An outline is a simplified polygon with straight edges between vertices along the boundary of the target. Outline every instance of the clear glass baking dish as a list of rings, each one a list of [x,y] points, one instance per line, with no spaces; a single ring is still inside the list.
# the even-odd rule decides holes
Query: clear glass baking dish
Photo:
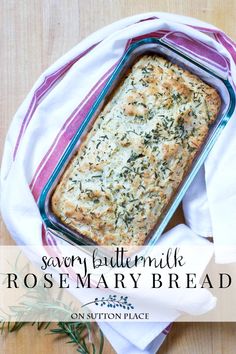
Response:
[[[210,48],[200,42],[194,41],[196,49],[194,54],[184,47],[184,43],[183,39],[192,40],[182,33],[173,33],[161,39],[153,38],[141,39],[132,44],[121,59],[107,83],[80,127],[62,156],[42,192],[39,199],[39,209],[43,220],[47,228],[56,236],[63,239],[72,244],[83,245],[96,245],[93,241],[70,228],[62,223],[53,213],[50,205],[50,201],[53,191],[70,160],[79,146],[84,137],[91,128],[95,120],[115,88],[127,71],[138,57],[144,54],[151,53],[156,53],[177,64],[187,70],[197,75],[204,81],[209,84],[217,90],[221,97],[222,103],[220,111],[216,120],[212,126],[205,142],[195,158],[189,171],[181,183],[176,193],[169,204],[165,209],[158,221],[155,228],[146,240],[145,245],[155,245],[160,236],[180,203],[186,191],[190,185],[214,144],[221,131],[222,131],[232,115],[235,108],[235,94],[232,86],[228,79],[228,68],[226,59]],[[201,54],[203,50],[206,55],[204,62]]]

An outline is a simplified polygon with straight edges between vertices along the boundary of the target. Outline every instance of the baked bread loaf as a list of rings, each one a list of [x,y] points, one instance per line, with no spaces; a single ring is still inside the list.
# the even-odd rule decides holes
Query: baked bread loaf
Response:
[[[176,192],[181,182],[188,171],[195,156],[206,138],[210,126],[216,118],[220,108],[221,101],[217,91],[196,76],[158,55],[151,54],[143,56],[137,60],[101,112],[97,118],[92,128],[67,167],[52,196],[51,205],[53,213],[66,225],[100,245],[142,245]]]

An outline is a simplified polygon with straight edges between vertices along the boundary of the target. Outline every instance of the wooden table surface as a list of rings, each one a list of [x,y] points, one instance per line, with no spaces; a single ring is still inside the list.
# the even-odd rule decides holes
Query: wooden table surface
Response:
[[[236,41],[236,0],[110,0],[0,0],[0,49],[1,70],[0,74],[1,90],[0,100],[1,104],[1,155],[3,148],[4,138],[13,115],[19,105],[40,74],[59,57],[92,32],[114,21],[134,14],[151,11],[157,11],[170,12],[195,17],[213,24],[222,29]],[[176,324],[158,354],[236,354],[236,323],[197,323],[189,324],[179,323]],[[0,352],[6,354],[63,354],[76,353],[76,349],[65,343],[67,339],[44,335],[44,331],[38,332],[33,328],[27,327],[17,334],[1,335],[0,340]],[[1,223],[1,233],[0,244],[9,244],[13,243],[3,223]],[[105,341],[104,354],[115,353],[106,339]],[[179,213],[171,223],[177,223],[182,219]]]

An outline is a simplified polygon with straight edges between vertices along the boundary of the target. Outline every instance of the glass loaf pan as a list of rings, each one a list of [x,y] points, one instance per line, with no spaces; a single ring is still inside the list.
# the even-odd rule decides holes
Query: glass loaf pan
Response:
[[[132,44],[123,56],[106,85],[99,96],[85,119],[62,156],[42,192],[39,199],[39,207],[41,215],[46,226],[53,234],[72,244],[83,245],[95,245],[93,241],[65,225],[51,212],[50,202],[53,191],[58,183],[67,165],[78,148],[81,142],[91,128],[95,120],[106,103],[108,98],[116,87],[122,78],[139,56],[150,53],[154,53],[162,56],[170,61],[195,74],[218,91],[222,101],[221,108],[217,118],[211,127],[205,142],[195,158],[188,173],[182,181],[177,191],[171,201],[159,218],[155,228],[146,240],[145,245],[155,245],[166,226],[182,199],[185,193],[199,170],[220,133],[223,129],[232,115],[235,107],[235,93],[227,77],[227,73],[213,70],[211,65],[203,64],[197,57],[193,57],[181,47],[169,42],[164,39],[150,38],[146,38],[138,41]]]

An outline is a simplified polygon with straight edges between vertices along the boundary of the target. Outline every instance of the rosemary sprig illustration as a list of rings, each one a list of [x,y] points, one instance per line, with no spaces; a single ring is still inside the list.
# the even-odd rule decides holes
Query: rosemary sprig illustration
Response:
[[[128,301],[128,296],[120,296],[118,299],[117,295],[109,295],[107,298],[103,297],[101,299],[95,298],[94,300],[87,303],[81,306],[81,308],[87,306],[91,304],[95,304],[97,306],[103,306],[105,305],[109,308],[117,308],[119,307],[127,310],[134,309],[134,306],[130,303]]]

